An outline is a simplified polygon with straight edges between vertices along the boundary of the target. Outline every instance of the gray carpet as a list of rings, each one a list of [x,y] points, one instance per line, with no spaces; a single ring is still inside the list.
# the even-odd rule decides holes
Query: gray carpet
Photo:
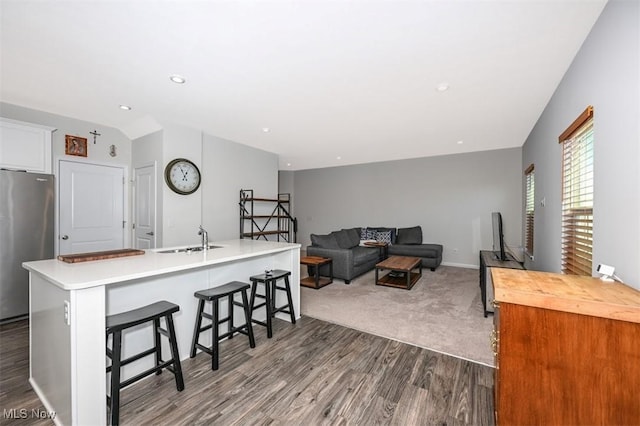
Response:
[[[423,269],[423,275],[410,291],[374,285],[374,271],[361,275],[346,286],[342,280],[337,279],[331,284],[320,289],[301,288],[301,314],[447,354],[494,367],[493,355],[490,345],[489,336],[493,326],[493,316],[483,317],[479,285],[478,270],[441,266],[434,272]]]

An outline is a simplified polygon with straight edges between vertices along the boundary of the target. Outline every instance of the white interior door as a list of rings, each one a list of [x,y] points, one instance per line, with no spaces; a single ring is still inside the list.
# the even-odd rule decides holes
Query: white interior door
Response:
[[[135,191],[134,202],[134,247],[140,249],[156,248],[156,169],[155,164],[146,166],[139,167],[134,170]]]
[[[59,181],[59,234],[58,238],[59,248],[58,254],[69,254],[120,249],[124,248],[124,168],[115,166],[107,166],[67,161],[60,161]]]

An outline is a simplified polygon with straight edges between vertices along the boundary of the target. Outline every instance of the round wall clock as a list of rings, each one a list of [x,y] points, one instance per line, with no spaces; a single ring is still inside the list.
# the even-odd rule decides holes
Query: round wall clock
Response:
[[[168,163],[165,169],[165,180],[170,189],[179,194],[184,195],[192,194],[199,188],[201,181],[201,176],[198,168],[192,161],[182,158],[177,158]]]

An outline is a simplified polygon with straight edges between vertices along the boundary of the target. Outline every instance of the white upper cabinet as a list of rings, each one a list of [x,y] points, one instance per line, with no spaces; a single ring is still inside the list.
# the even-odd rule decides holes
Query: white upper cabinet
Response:
[[[56,129],[51,127],[18,121],[0,117],[0,168],[24,170],[31,172],[46,173],[50,174],[52,171],[52,132]]]

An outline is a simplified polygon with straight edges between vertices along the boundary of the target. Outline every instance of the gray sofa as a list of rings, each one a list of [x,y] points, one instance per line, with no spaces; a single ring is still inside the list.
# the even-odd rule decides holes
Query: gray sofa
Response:
[[[420,226],[408,228],[373,227],[344,229],[325,235],[311,234],[311,245],[306,248],[307,255],[333,258],[333,277],[342,279],[348,284],[354,278],[373,269],[380,260],[380,249],[376,247],[366,247],[360,245],[361,239],[375,239],[389,243],[388,250],[388,255],[420,257],[422,261],[422,266],[433,271],[439,266],[442,260],[442,244],[422,244],[422,230]],[[329,266],[324,266],[320,268],[321,275],[329,275]]]

